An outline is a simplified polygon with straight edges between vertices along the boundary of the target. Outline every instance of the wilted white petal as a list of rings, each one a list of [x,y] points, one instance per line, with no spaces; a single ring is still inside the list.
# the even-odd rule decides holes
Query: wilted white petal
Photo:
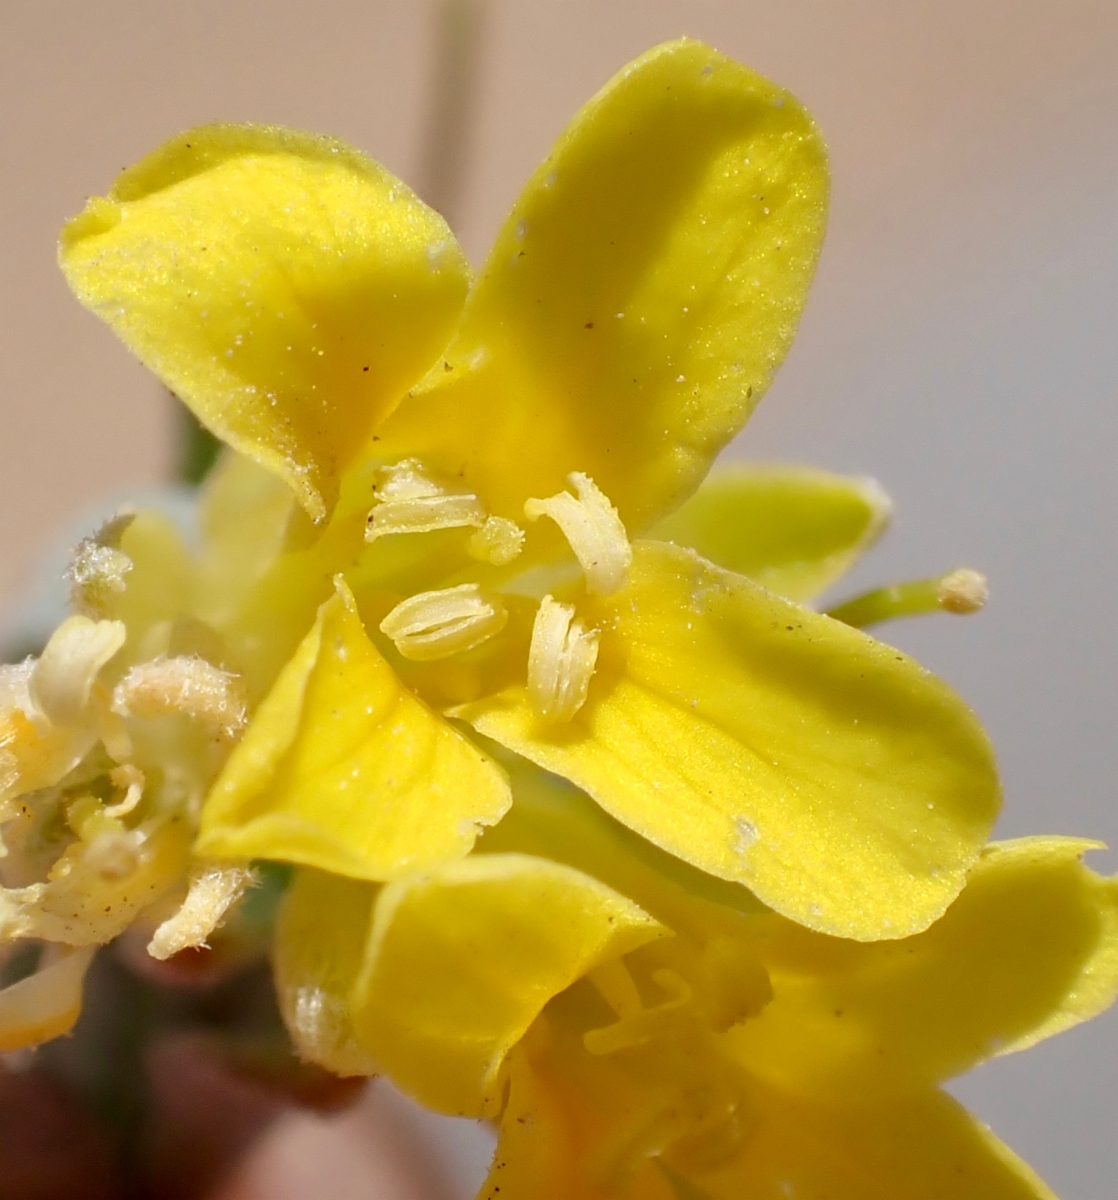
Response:
[[[81,722],[97,675],[122,647],[126,638],[126,627],[119,621],[95,621],[79,615],[70,617],[55,630],[30,675],[29,692],[32,703],[54,725],[73,725]]]

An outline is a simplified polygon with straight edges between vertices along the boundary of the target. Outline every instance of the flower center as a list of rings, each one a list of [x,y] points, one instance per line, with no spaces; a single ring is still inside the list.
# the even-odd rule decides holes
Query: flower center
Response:
[[[625,961],[619,958],[595,967],[586,978],[617,1016],[615,1023],[583,1032],[581,1041],[587,1053],[596,1058],[613,1057],[617,1070],[629,1074],[644,1098],[634,1108],[634,1119],[608,1138],[599,1157],[604,1178],[620,1182],[636,1163],[654,1156],[670,1176],[718,1169],[738,1157],[753,1124],[749,1082],[742,1068],[724,1053],[718,1036],[728,1025],[760,1011],[770,994],[767,975],[758,963],[746,971],[739,945],[727,978],[724,946],[716,938],[689,969],[660,966],[646,976],[664,998],[647,1007]],[[727,1006],[718,992],[734,993],[733,1002]],[[694,982],[684,977],[683,970],[695,975]]]
[[[385,535],[474,527],[466,548],[471,557],[501,567],[521,553],[525,532],[511,519],[488,514],[477,495],[452,488],[434,479],[419,460],[411,458],[380,468],[374,505],[367,518],[366,542],[373,542]],[[471,649],[502,631],[509,616],[500,600],[473,583],[416,594],[396,605],[379,625],[403,657],[415,661],[439,660]],[[585,703],[598,656],[598,632],[577,619],[575,608],[545,595],[534,619],[527,668],[527,686],[531,705],[544,721],[558,723],[570,720]],[[565,491],[544,499],[529,498],[523,511],[530,522],[546,515],[558,524],[585,576],[587,591],[605,597],[625,587],[632,558],[631,546],[617,510],[589,476],[575,471],[568,476],[576,494]]]

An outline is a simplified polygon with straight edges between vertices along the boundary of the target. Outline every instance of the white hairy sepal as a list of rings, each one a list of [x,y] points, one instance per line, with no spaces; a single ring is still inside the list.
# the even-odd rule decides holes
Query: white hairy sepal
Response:
[[[197,656],[158,657],[132,667],[114,689],[112,711],[123,717],[151,719],[170,714],[179,714],[229,738],[243,728],[247,718],[246,702],[239,677]]]
[[[208,938],[222,922],[227,912],[255,879],[251,870],[244,866],[220,866],[211,863],[198,865],[192,873],[187,894],[178,911],[157,928],[147,948],[152,957],[163,961],[185,949],[204,946]]]

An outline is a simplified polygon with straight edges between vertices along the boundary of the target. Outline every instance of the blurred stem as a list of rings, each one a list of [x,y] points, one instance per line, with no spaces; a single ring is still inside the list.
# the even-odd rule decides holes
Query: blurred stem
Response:
[[[214,464],[221,448],[220,441],[204,428],[190,410],[175,398],[176,409],[179,427],[176,478],[181,482],[196,486],[202,482]]]
[[[436,11],[437,37],[434,83],[426,140],[425,158],[420,175],[420,194],[453,227],[460,216],[460,206],[467,167],[469,134],[476,106],[485,0],[438,0]]]

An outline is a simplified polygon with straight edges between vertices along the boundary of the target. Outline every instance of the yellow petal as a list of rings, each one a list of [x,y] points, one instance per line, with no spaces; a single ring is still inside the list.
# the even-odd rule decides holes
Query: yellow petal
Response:
[[[381,450],[388,455],[416,455],[429,467],[478,495],[490,512],[520,521],[524,500],[562,492],[571,471],[588,474],[615,505],[631,530],[644,526],[694,490],[718,450],[745,421],[789,347],[806,294],[822,237],[827,193],[825,151],[810,118],[789,94],[699,42],[682,40],[655,48],[618,73],[579,113],[528,184],[498,237],[450,350],[382,430]]]
[[[527,853],[561,862],[594,877],[630,899],[678,934],[688,934],[702,943],[723,929],[736,929],[738,913],[772,915],[748,889],[701,872],[632,832],[573,785],[490,742],[485,747],[506,768],[512,788],[513,803],[508,813],[478,839],[478,853]]]
[[[730,1036],[738,1060],[777,1086],[810,1095],[908,1091],[959,1074],[992,1055],[1018,1050],[1100,1013],[1118,994],[1118,880],[1100,877],[1081,864],[1080,855],[1097,844],[1062,838],[1032,838],[989,846],[971,872],[965,890],[939,922],[914,938],[865,946],[843,945],[785,925],[763,953],[773,985],[774,999],[760,1017],[737,1028]]]
[[[773,465],[717,467],[690,500],[655,527],[652,537],[692,548],[720,566],[745,575],[778,594],[800,602],[809,601],[835,583],[874,542],[886,526],[892,509],[888,498],[875,480],[834,474],[806,467]]]
[[[48,965],[18,982],[0,990],[0,1051],[5,1053],[27,1046],[36,1045],[69,1032],[80,1015],[84,977],[95,951],[93,946],[65,952]]]
[[[585,708],[568,725],[548,726],[537,719],[521,686],[454,710],[485,735],[580,786],[629,828],[706,872],[748,885],[770,907],[816,930],[862,940],[903,936],[928,926],[957,895],[998,811],[999,791],[991,750],[974,716],[948,688],[901,653],[841,624],[793,605],[685,550],[659,543],[637,543],[628,588],[609,598],[587,599],[579,616],[602,631],[598,667]]]
[[[488,1179],[479,1195],[490,1200],[605,1200],[620,1195],[635,1200],[945,1200],[1057,1200],[1037,1175],[953,1099],[932,1089],[876,1107],[849,1096],[842,1104],[824,1106],[759,1087],[748,1088],[736,1113],[739,1150],[712,1169],[694,1161],[684,1144],[664,1145],[672,1121],[703,1102],[703,1086],[679,1091],[673,1107],[667,1091],[658,1097],[656,1080],[622,1070],[609,1057],[592,1059],[568,1038],[556,1037],[540,1022],[509,1058],[509,1100],[501,1119],[498,1145]]]
[[[806,1200],[1013,1200],[1057,1200],[1041,1179],[986,1128],[949,1096],[932,1091],[877,1107],[848,1104],[829,1108],[771,1095],[759,1107],[760,1121],[749,1137],[739,1161],[726,1170],[694,1177],[697,1194],[713,1200],[740,1200],[741,1196],[796,1197]]]
[[[206,857],[289,861],[361,879],[381,880],[469,852],[481,825],[495,822],[509,805],[508,785],[499,769],[459,733],[407,691],[366,634],[350,592],[339,579],[336,594],[321,607],[314,626],[277,679],[213,787],[203,809],[197,853]]]
[[[278,1002],[298,1056],[341,1076],[376,1074],[379,1067],[368,1051],[357,1041],[349,1014],[349,995],[361,968],[378,886],[306,868],[297,871],[282,901],[276,925],[273,958]]]
[[[524,1048],[518,1046],[508,1059],[509,1098],[500,1120],[498,1144],[488,1176],[478,1195],[485,1200],[568,1200],[576,1195],[581,1200],[604,1200],[603,1191],[588,1184],[576,1133],[559,1096],[555,1095],[546,1076],[534,1069]],[[638,1200],[647,1199],[638,1193]]]
[[[327,515],[336,498],[340,474],[362,449],[376,424],[431,364],[454,328],[468,285],[468,266],[443,220],[377,164],[341,142],[276,127],[220,124],[193,129],[168,142],[120,176],[107,197],[96,197],[63,230],[59,260],[73,289],[214,433],[284,478],[315,521]]]
[[[628,952],[662,934],[662,927],[635,905],[602,884],[570,868],[524,855],[479,855],[386,885],[378,901],[364,970],[353,994],[353,1020],[360,1038],[398,1085],[427,1106],[449,1114],[480,1116],[499,1099],[496,1075],[504,1058],[547,1002],[598,963]]]

